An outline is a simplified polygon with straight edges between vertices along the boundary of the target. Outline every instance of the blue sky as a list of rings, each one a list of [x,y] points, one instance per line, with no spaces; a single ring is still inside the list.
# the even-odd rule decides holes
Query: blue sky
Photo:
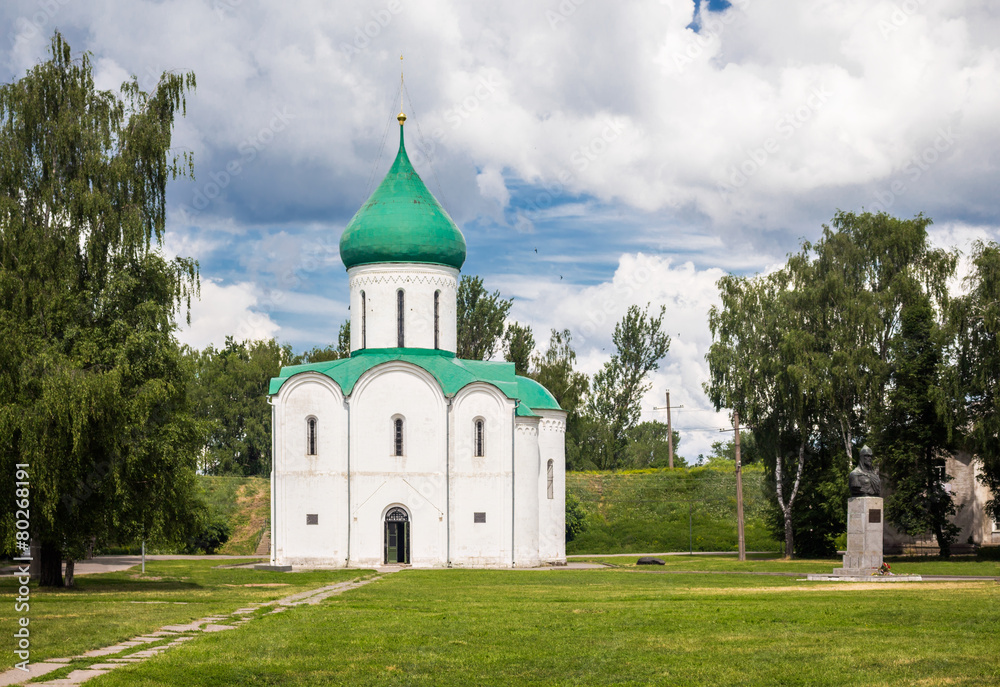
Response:
[[[114,89],[132,72],[150,89],[163,69],[195,71],[199,85],[175,131],[174,148],[195,154],[196,178],[170,187],[167,251],[199,259],[204,293],[180,339],[200,347],[226,338],[275,336],[299,349],[331,342],[346,314],[347,279],[336,249],[340,232],[388,168],[396,152],[400,57],[405,54],[407,146],[418,172],[464,231],[470,252],[463,272],[483,276],[488,286],[515,298],[513,317],[532,326],[541,347],[551,326],[572,329],[583,369],[592,373],[608,358],[612,327],[631,303],[667,305],[672,345],[645,401],[647,418],[667,387],[692,413],[677,426],[723,426],[726,416],[706,412],[707,309],[716,301],[715,281],[726,272],[749,274],[772,269],[804,239],[815,239],[837,209],[883,208],[896,215],[929,214],[936,243],[966,248],[974,238],[1000,239],[1000,89],[1000,8],[986,0],[957,0],[948,3],[836,0],[711,2],[706,9],[691,0],[603,3],[592,0],[513,0],[495,5],[454,0],[266,3],[259,0],[15,0],[0,7],[0,77],[9,82],[44,57],[52,30],[61,29],[75,50],[92,52],[98,86]],[[680,453],[695,456],[717,438],[704,431],[685,434]]]

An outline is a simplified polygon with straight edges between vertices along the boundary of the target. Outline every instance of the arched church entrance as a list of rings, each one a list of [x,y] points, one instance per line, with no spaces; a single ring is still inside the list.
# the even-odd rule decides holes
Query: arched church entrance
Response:
[[[395,506],[386,513],[384,524],[384,563],[389,564],[410,564],[410,525],[408,513],[401,507]]]

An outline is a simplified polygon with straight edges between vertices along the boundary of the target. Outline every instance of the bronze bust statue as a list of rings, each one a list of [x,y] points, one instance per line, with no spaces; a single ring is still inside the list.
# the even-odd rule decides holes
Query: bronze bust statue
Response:
[[[872,450],[866,445],[860,451],[860,458],[858,466],[849,473],[849,488],[851,497],[866,496],[881,496],[881,485],[879,476],[872,464]]]

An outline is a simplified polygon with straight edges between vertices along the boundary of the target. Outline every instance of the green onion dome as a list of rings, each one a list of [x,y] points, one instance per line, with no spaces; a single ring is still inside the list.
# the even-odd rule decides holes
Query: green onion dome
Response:
[[[347,225],[340,239],[340,253],[343,263],[348,269],[360,265],[380,263],[423,263],[444,265],[460,269],[466,257],[466,244],[462,233],[444,209],[427,188],[410,163],[404,146],[403,125],[406,116],[400,113],[400,148],[391,168],[376,190]]]

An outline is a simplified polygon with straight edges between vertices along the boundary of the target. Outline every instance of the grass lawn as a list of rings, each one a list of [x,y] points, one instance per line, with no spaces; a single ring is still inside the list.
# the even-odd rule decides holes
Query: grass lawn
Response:
[[[77,576],[75,589],[41,590],[32,585],[30,602],[31,662],[38,662],[46,658],[67,657],[153,631],[164,625],[186,623],[215,613],[229,613],[249,603],[276,599],[301,591],[365,575],[366,571],[334,571],[288,574],[238,569],[217,569],[213,567],[226,563],[242,563],[246,561],[182,560],[178,561],[147,561],[145,576],[137,568],[122,572]],[[0,581],[0,592],[9,602],[0,606],[0,624],[5,630],[17,626],[13,600],[18,585],[13,577],[2,577]],[[9,649],[9,632],[0,657],[0,670],[12,667],[17,659]]]
[[[748,554],[745,562],[738,561],[736,553],[716,556],[690,555],[673,555],[660,557],[665,566],[635,566],[639,556],[591,556],[569,559],[578,562],[595,562],[616,567],[645,570],[752,572],[830,573],[832,569],[841,567],[842,561],[839,557],[835,559],[798,559],[786,560],[771,554]],[[949,560],[935,557],[885,557],[895,574],[942,575],[1000,576],[1000,561],[977,560],[973,557],[953,557]]]
[[[865,685],[938,684],[997,685],[1000,681],[1000,587],[994,582],[937,582],[899,585],[806,583],[783,578],[736,575],[653,575],[620,569],[527,571],[407,570],[314,606],[303,606],[256,620],[234,631],[200,636],[145,663],[118,669],[92,682],[97,687],[116,685],[347,685],[698,684]]]

